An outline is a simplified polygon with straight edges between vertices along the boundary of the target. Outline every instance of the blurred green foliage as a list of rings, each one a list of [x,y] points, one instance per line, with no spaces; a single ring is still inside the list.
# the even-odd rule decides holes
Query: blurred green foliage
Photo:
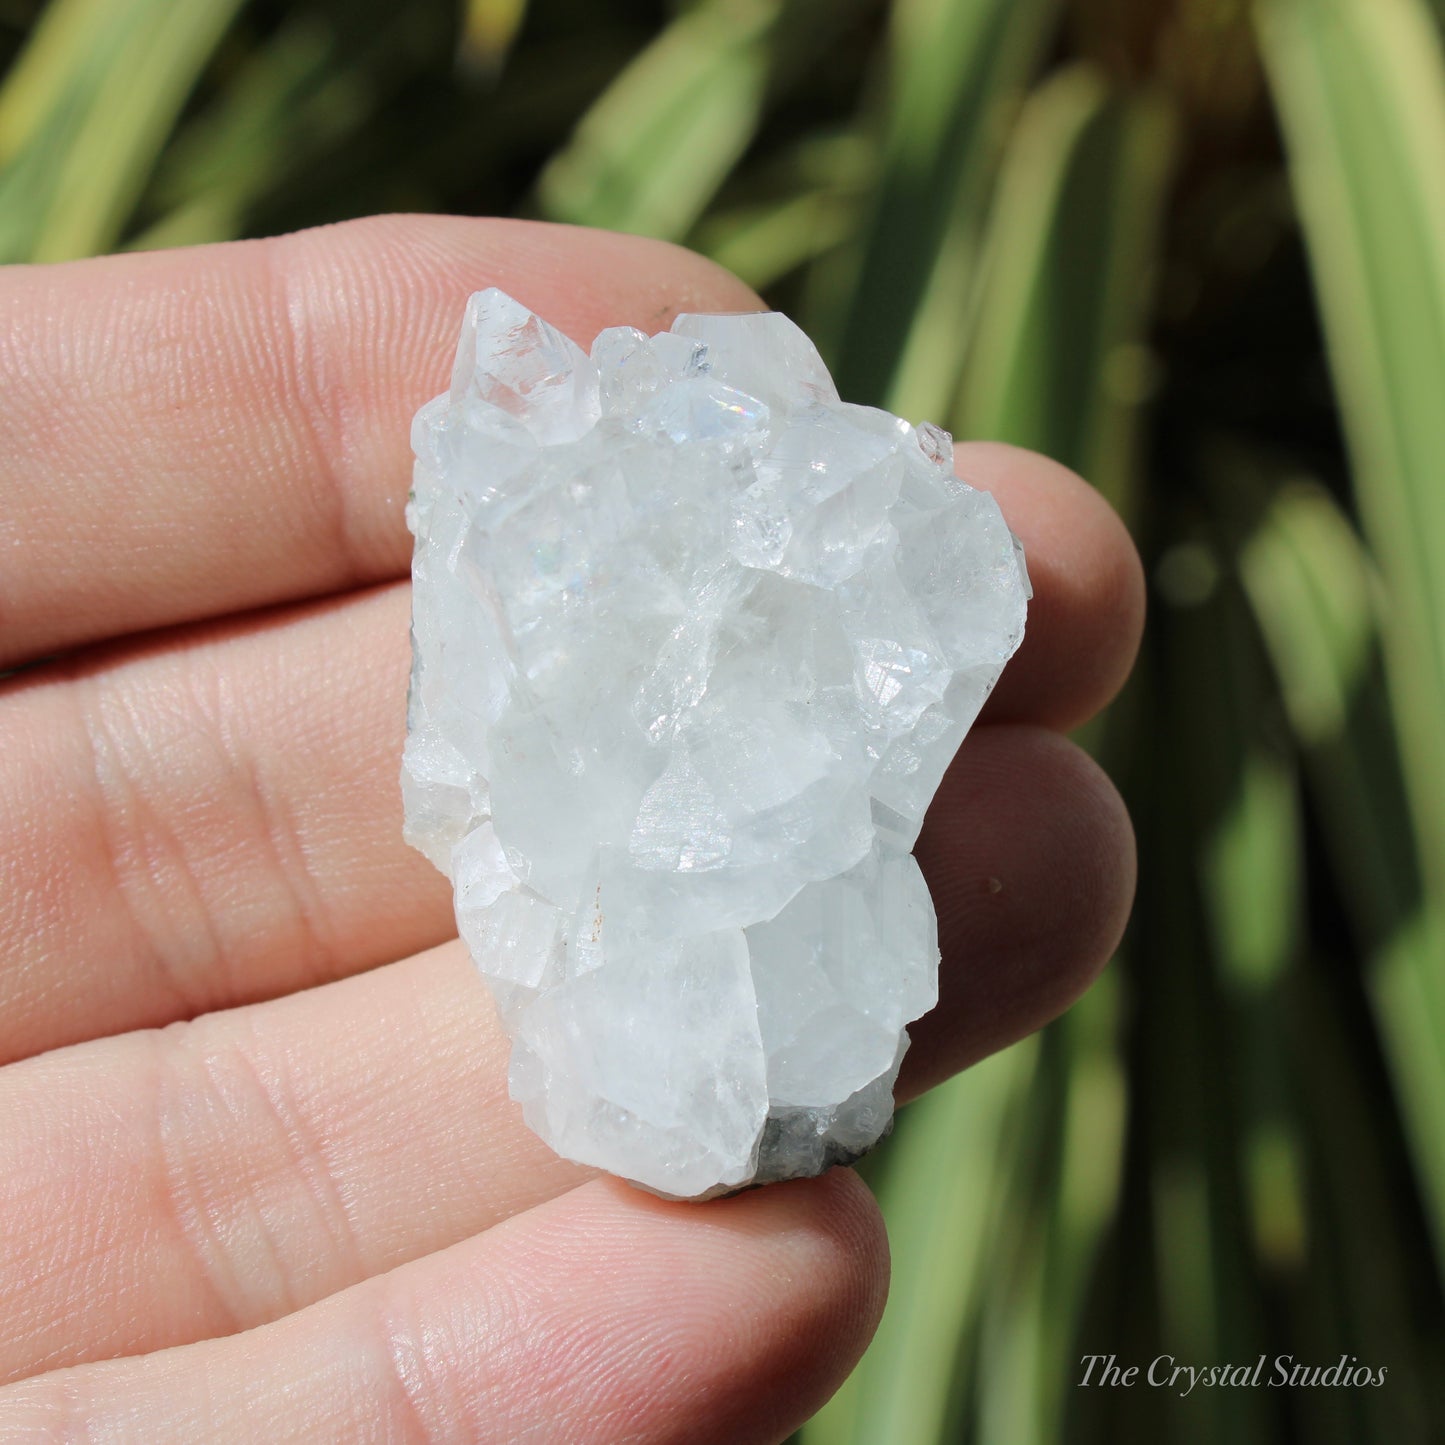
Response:
[[[0,260],[49,259],[263,233],[390,208],[529,214],[646,232],[690,243],[735,269],[819,337],[847,396],[1048,451],[1081,471],[1124,512],[1147,563],[1154,613],[1140,666],[1125,696],[1086,737],[1126,792],[1141,838],[1140,904],[1117,966],[1067,1018],[915,1105],[868,1167],[893,1226],[895,1291],[876,1343],[843,1391],[802,1433],[807,1445],[964,1441],[1408,1442],[1445,1436],[1445,76],[1436,0],[417,0],[4,0],[0,14]],[[1161,1391],[1079,1388],[1082,1355],[1111,1352],[1128,1361],[1358,1360],[1390,1371],[1383,1389]]]

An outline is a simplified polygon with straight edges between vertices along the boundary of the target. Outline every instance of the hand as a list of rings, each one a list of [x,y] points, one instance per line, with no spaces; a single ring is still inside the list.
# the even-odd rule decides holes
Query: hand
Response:
[[[270,241],[0,272],[0,669],[49,657],[0,683],[0,1382],[0,1437],[143,1440],[757,1440],[782,1438],[836,1387],[867,1343],[886,1294],[887,1249],[872,1197],[849,1170],[699,1206],[667,1204],[557,1159],[527,1131],[505,1092],[505,1046],[486,994],[454,940],[448,885],[401,840],[398,774],[408,662],[408,419],[444,382],[465,295],[498,284],[585,343],[604,324],[664,328],[674,311],[756,309],[752,293],[698,257],[639,239],[499,221],[387,217]],[[1026,546],[1035,590],[1027,640],[945,781],[917,850],[939,906],[945,966],[941,1006],[918,1026],[899,1091],[905,1097],[1038,1027],[1081,992],[1117,943],[1133,890],[1132,838],[1121,803],[1097,768],[1060,734],[1106,703],[1129,669],[1142,620],[1140,570],[1122,527],[1093,492],[1056,464],[998,445],[962,445],[959,470],[994,493]]]

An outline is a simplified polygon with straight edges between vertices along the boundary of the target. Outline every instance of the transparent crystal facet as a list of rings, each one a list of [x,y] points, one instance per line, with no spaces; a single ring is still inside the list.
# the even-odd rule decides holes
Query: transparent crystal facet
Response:
[[[842,402],[808,337],[782,315],[680,316],[669,333],[604,330],[587,353],[511,298],[491,289],[469,300],[450,391],[421,409],[414,425],[414,663],[403,777],[407,838],[453,879],[459,929],[513,1039],[510,1085],[530,1125],[560,1152],[671,1196],[701,1197],[754,1183],[815,1173],[865,1152],[887,1129],[908,1026],[936,1001],[938,952],[934,911],[911,849],[940,778],[1023,632],[1028,586],[1022,554],[991,497],[954,479],[948,433]]]

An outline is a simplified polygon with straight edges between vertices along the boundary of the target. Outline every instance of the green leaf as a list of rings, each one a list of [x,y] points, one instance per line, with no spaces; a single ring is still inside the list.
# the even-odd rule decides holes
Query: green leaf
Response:
[[[1306,749],[1326,745],[1344,736],[1356,694],[1368,681],[1368,668],[1378,636],[1374,593],[1379,585],[1362,543],[1348,519],[1322,486],[1300,479],[1285,485],[1277,495],[1241,554],[1241,576],[1269,648],[1294,733]]]
[[[78,60],[83,58],[94,63],[103,52],[97,43],[120,33],[124,11],[105,0],[54,0],[45,6],[23,49],[6,76],[0,95],[0,164],[8,164],[60,105],[72,83]]]
[[[114,247],[186,100],[239,7],[240,0],[116,0],[101,6],[93,0],[56,0],[7,83],[0,108],[0,260],[62,260],[94,254]]]
[[[1379,627],[1384,607],[1378,576],[1359,536],[1334,500],[1319,485],[1296,479],[1280,489],[1240,554],[1240,574],[1278,679],[1285,711],[1310,770],[1311,785],[1342,897],[1367,952],[1380,956],[1399,935],[1417,930],[1422,886],[1410,838],[1410,814],[1378,667]]]
[[[1166,105],[1155,97],[1117,94],[1087,65],[1060,71],[1029,100],[1009,147],[986,243],[982,302],[970,341],[960,395],[949,419],[958,435],[1006,440],[1043,451],[1077,469],[1127,513],[1138,408],[1147,397],[1152,364],[1145,345],[1162,210],[1172,151],[1172,121]]]
[[[526,18],[528,6],[527,0],[466,0],[465,18],[462,36],[462,54],[485,71],[494,72],[500,69]]]
[[[716,219],[695,238],[697,248],[760,292],[844,241],[856,228],[856,206],[828,191],[807,191],[774,203],[738,209]]]
[[[1110,971],[1069,1013],[1048,1027],[1039,1040],[1040,1056],[1024,1116],[1008,1151],[1012,1179],[1009,1197],[996,1225],[971,1377],[965,1381],[981,1445],[1048,1445],[1062,1438],[1076,1405],[1079,1356],[1076,1348],[1088,1283],[1117,1203],[1122,1164],[1125,1099],[1118,1052],[1119,995],[1117,975]]]
[[[729,204],[706,217],[689,239],[692,245],[761,291],[852,237],[871,177],[871,157],[866,144],[853,130],[835,135],[812,135],[752,173],[741,173],[729,187]]]
[[[1377,982],[1381,1021],[1409,1118],[1414,1149],[1429,1181],[1438,1246],[1445,1261],[1445,744],[1445,487],[1445,409],[1439,402],[1445,372],[1445,66],[1438,29],[1420,0],[1268,0],[1259,8],[1262,48],[1286,137],[1292,176],[1314,272],[1353,464],[1355,495],[1387,595],[1381,621],[1390,692],[1426,893],[1402,951]]]
[[[842,394],[852,400],[893,405],[912,415],[940,415],[956,381],[958,347],[967,323],[980,219],[1008,127],[1056,23],[1059,0],[896,0],[892,13],[878,178],[869,219],[843,289],[851,298],[839,335],[820,337],[836,358],[834,369]]]
[[[1255,995],[1275,984],[1298,943],[1298,903],[1302,896],[1303,866],[1297,812],[1297,782],[1293,767],[1276,751],[1256,746],[1242,756],[1237,788],[1210,834],[1202,841],[1201,872],[1207,911],[1214,931],[1219,962],[1227,982],[1240,994]]]
[[[366,77],[338,64],[334,35],[310,16],[287,21],[238,65],[217,100],[178,131],[162,162],[146,199],[162,216],[127,244],[136,250],[230,239],[240,233],[248,209],[280,184],[297,167],[341,140],[368,112]]]
[[[784,0],[709,0],[685,11],[634,59],[581,120],[569,144],[549,162],[538,183],[539,205],[549,218],[672,239],[679,239],[691,229],[755,136],[771,91],[812,60],[860,1]]]
[[[964,1331],[981,1303],[980,1280],[989,1265],[991,1245],[1007,1183],[1007,1147],[1038,1056],[1035,1038],[997,1054],[909,1107],[889,1148],[886,1171],[878,1192],[893,1246],[893,1282],[889,1302],[874,1343],[838,1394],[801,1432],[803,1445],[872,1445],[885,1441],[929,1442],[940,1438],[951,1392],[953,1359]]]

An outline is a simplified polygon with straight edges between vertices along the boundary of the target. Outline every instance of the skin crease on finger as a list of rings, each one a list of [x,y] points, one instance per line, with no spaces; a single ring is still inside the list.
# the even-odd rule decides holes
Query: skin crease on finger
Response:
[[[0,1316],[8,1320],[0,1379],[105,1355],[130,1354],[251,1327],[435,1249],[443,1248],[574,1186],[586,1173],[558,1159],[528,1130],[506,1092],[507,1046],[482,983],[455,942],[416,959],[266,1004],[58,1051],[0,1070],[0,1215],[16,1226],[0,1236]],[[1003,725],[978,730],[945,781],[945,808],[968,807],[976,825],[956,832],[929,824],[919,850],[938,899],[945,957],[940,1008],[918,1025],[899,1091],[904,1099],[1059,1013],[1086,986],[1115,946],[1129,907],[1133,873],[1127,822],[1103,775],[1072,743],[1040,729]],[[111,1282],[101,1299],[88,1286],[97,1277]]]
[[[678,310],[755,310],[762,304],[749,288],[706,259],[665,243],[570,227],[492,219],[386,216],[265,240],[47,266],[0,268],[0,442],[9,500],[0,517],[0,667],[101,637],[346,589],[404,574],[410,545],[400,518],[410,474],[409,421],[416,407],[446,386],[466,295],[486,285],[500,285],[585,344],[603,325],[629,323],[660,330]]]
[[[852,1171],[838,1170],[820,1179],[780,1185],[699,1207],[650,1200],[613,1181],[596,1180],[468,1241],[343,1292],[257,1331],[148,1356],[65,1370],[0,1390],[0,1431],[37,1439],[144,1439],[148,1445],[222,1439],[321,1442],[510,1440],[708,1442],[730,1445],[781,1440],[835,1389],[872,1335],[886,1295],[887,1246],[877,1206]]]
[[[351,597],[193,629],[192,634],[102,650],[86,665],[35,669],[0,696],[8,747],[0,758],[0,834],[6,869],[33,880],[25,889],[0,891],[0,1061],[110,1032],[155,1025],[307,986],[409,955],[455,934],[449,887],[440,872],[402,841],[398,764],[405,728],[409,595],[400,584]]]

